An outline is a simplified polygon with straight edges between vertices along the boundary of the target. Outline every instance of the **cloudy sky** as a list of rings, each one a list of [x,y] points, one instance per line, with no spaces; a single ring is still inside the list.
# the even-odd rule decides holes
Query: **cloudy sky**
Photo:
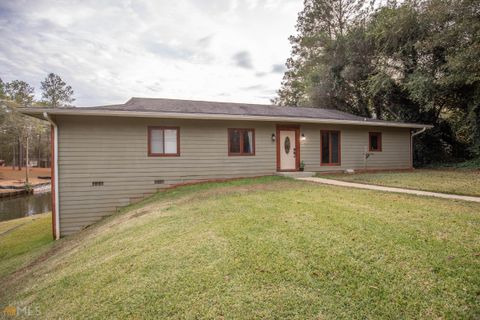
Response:
[[[280,85],[284,69],[284,64],[290,53],[289,35],[293,34],[297,15],[302,8],[302,0],[163,0],[119,1],[113,0],[65,1],[23,0],[7,1],[0,0],[0,77],[5,81],[16,79],[25,80],[35,87],[38,99],[40,82],[49,72],[57,73],[75,89],[75,105],[82,106],[121,103],[134,96],[263,103],[268,103]]]

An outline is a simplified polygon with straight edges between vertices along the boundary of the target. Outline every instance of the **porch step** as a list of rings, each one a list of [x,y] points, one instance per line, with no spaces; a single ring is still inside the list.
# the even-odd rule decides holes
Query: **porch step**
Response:
[[[297,171],[293,172],[277,172],[276,175],[288,177],[295,178],[302,178],[313,177],[315,174],[315,172]]]

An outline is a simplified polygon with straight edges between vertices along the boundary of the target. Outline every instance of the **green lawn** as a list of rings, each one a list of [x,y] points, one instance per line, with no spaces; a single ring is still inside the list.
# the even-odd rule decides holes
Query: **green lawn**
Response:
[[[466,169],[472,169],[479,170],[480,168],[480,157],[476,158],[461,162],[449,163],[436,163],[428,165],[429,167],[438,169],[443,168],[443,169],[447,168]]]
[[[20,268],[37,257],[47,249],[53,241],[51,233],[51,214],[40,214],[34,216],[0,222],[0,279],[10,273]]]
[[[346,181],[386,186],[397,187],[455,194],[464,195],[480,196],[480,170],[437,170],[417,169],[410,172],[383,172],[348,174],[319,174],[318,176],[324,178],[328,178]]]
[[[48,318],[126,319],[133,318],[284,319],[333,319],[478,318],[480,314],[478,299],[480,288],[480,204],[327,186],[276,177],[189,186],[157,194],[142,204],[135,205],[74,236],[61,240],[50,254],[24,271],[8,277],[0,288],[0,301],[13,301],[16,306],[36,306]]]

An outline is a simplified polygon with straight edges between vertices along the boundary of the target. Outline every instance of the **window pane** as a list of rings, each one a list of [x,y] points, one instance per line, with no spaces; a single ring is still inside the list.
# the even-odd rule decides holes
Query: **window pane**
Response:
[[[243,130],[243,153],[249,153],[249,154],[254,152],[253,147],[253,131],[249,130],[245,130],[244,132]]]
[[[378,144],[378,135],[370,135],[370,149],[373,150],[377,150],[379,149]]]
[[[330,154],[329,153],[329,136],[328,132],[323,132],[321,135],[321,162],[324,163],[329,163]]]
[[[241,138],[240,131],[238,130],[230,130],[229,133],[229,138],[230,148],[229,152],[232,153],[240,153],[240,136]]]
[[[151,146],[151,153],[158,154],[164,153],[163,152],[164,148],[163,143],[163,130],[161,129],[152,129],[151,132],[151,143],[150,148]]]
[[[177,130],[175,129],[166,129],[164,130],[165,140],[165,153],[168,154],[176,154],[177,152]]]
[[[339,136],[338,132],[331,132],[331,147],[332,159],[332,163],[339,163]]]

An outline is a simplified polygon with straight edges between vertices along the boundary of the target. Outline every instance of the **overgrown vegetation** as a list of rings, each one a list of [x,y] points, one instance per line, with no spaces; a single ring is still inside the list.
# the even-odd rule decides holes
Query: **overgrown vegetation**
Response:
[[[371,116],[381,119],[434,124],[434,128],[415,138],[414,160],[416,165],[469,159],[480,154],[480,61],[477,56],[480,49],[480,2],[473,0],[438,0],[371,2],[356,0],[305,0],[305,7],[298,17],[297,34],[290,38],[292,45],[292,56],[287,62],[287,69],[275,103],[294,106],[308,105],[337,109],[363,116]]]
[[[35,305],[45,318],[85,318],[94,319],[117,318],[174,318],[297,319],[478,318],[480,311],[477,300],[480,283],[480,263],[478,254],[480,247],[478,204],[325,186],[275,177],[190,186],[159,193],[142,204],[135,205],[76,236],[61,240],[53,251],[23,271],[2,279],[0,299],[16,306]]]
[[[480,170],[480,157],[478,157],[473,159],[465,161],[456,162],[448,163],[434,163],[426,167],[437,168],[446,168],[461,169],[465,169]]]

